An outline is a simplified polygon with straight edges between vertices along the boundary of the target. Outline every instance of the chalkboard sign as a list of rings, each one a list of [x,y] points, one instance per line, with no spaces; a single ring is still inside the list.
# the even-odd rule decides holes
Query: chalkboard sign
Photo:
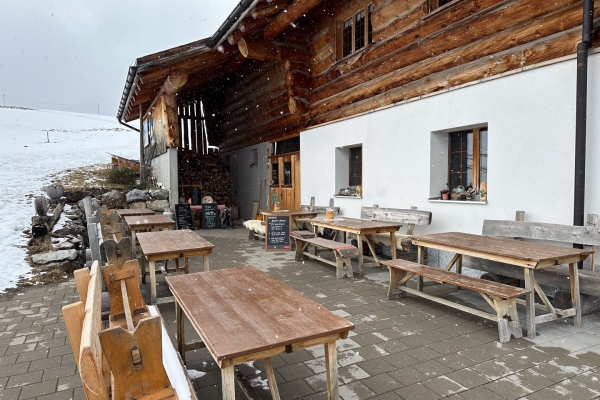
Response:
[[[267,251],[287,251],[291,250],[290,241],[290,215],[273,216],[267,215],[265,249]]]
[[[189,204],[175,204],[175,216],[177,228],[178,230],[187,229],[194,229],[192,218],[191,210]]]
[[[202,203],[202,229],[220,229],[220,215],[217,203]]]

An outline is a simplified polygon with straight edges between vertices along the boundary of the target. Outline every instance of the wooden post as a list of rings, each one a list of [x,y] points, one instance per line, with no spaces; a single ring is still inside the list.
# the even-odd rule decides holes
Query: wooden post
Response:
[[[599,224],[598,223],[598,215],[596,214],[588,214],[587,216],[587,220],[586,225],[589,226],[594,227],[592,228],[597,229]],[[591,271],[595,271],[595,262],[596,256],[595,251],[596,253],[596,246],[592,246],[592,250],[595,252],[591,254],[589,258],[590,262],[590,269]]]
[[[144,123],[144,116],[142,106],[140,103],[139,108],[140,133],[140,183],[144,183],[145,181],[146,169],[144,157],[144,131],[143,127]]]

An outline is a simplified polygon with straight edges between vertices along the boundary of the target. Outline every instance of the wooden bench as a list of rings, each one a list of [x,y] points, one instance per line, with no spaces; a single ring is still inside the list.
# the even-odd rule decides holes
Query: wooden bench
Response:
[[[405,292],[488,319],[498,321],[499,340],[503,343],[509,341],[512,334],[515,338],[523,337],[516,306],[516,298],[526,295],[529,291],[524,289],[495,282],[463,275],[462,274],[424,265],[401,259],[383,261],[390,271],[390,283],[388,293],[388,298],[393,299],[400,296]],[[445,283],[478,292],[497,314],[491,314],[484,311],[425,293],[416,289],[406,287],[407,281],[415,275],[441,283]]]
[[[156,307],[145,305],[139,291],[139,272],[136,260],[124,261],[122,266],[108,264],[102,272],[108,281],[107,286],[111,295],[111,308],[110,327],[103,330],[100,313],[101,273],[99,264],[96,260],[89,271],[86,267],[75,272],[75,279],[81,300],[62,308],[65,322],[82,381],[85,394],[88,399],[111,399],[115,400],[136,399],[154,400],[165,399],[197,399],[186,370],[164,326],[164,322]]]
[[[428,211],[419,210],[414,206],[409,209],[381,208],[376,204],[371,207],[361,207],[361,219],[366,219],[385,222],[395,222],[407,226],[405,234],[400,231],[395,233],[396,239],[396,250],[402,253],[408,253],[412,251],[410,240],[413,234],[416,225],[430,225],[432,220],[432,213]],[[390,238],[389,234],[385,233],[367,235],[373,243],[380,243],[391,248]],[[374,250],[368,242],[372,254]]]
[[[538,241],[553,242],[560,244],[577,244],[588,246],[594,251],[600,245],[600,232],[597,214],[588,214],[586,220],[586,226],[578,226],[524,221],[525,217],[525,211],[517,211],[515,220],[483,220],[482,235]],[[563,308],[571,302],[570,295],[571,284],[568,266],[564,265],[555,266],[535,271],[535,279],[541,284],[558,289],[553,299],[554,307]],[[583,269],[579,271],[580,292],[582,296],[582,313],[586,314],[599,308],[598,300],[593,297],[600,297],[600,273],[595,271],[595,254],[593,254],[584,262]],[[501,276],[517,279],[523,279],[523,272],[518,268],[513,268],[499,262],[483,260],[466,256],[463,260],[463,266],[486,272],[491,279],[502,280]]]
[[[358,256],[358,249],[354,246],[335,241],[317,237],[305,231],[294,231],[290,236],[294,238],[296,247],[295,260],[299,261],[307,259],[307,257],[321,261],[336,267],[336,278],[340,279],[345,276],[352,277],[353,273],[351,258]],[[331,251],[336,258],[335,262],[322,257],[319,254],[323,251]],[[307,250],[309,245],[314,247],[314,251],[312,254]]]

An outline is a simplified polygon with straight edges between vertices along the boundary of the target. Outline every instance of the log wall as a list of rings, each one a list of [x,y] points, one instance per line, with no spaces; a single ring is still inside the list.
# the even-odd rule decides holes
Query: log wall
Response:
[[[341,4],[335,12],[321,14],[322,19],[314,22],[314,33],[310,46],[312,53],[310,62],[311,78],[307,126],[328,122],[395,103],[531,65],[576,53],[577,42],[581,41],[582,1],[578,0],[469,0],[459,1],[450,7],[428,13],[427,0],[373,0],[373,44],[341,60],[336,59],[335,43],[336,31],[336,16],[345,9]],[[595,3],[595,18],[600,17],[600,2]]]

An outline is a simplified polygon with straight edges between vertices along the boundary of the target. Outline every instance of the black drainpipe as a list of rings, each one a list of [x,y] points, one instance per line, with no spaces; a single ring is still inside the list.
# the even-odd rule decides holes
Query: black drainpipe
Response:
[[[588,58],[589,50],[592,45],[594,0],[584,0],[583,13],[582,36],[582,42],[577,45],[577,82],[576,105],[576,127],[575,150],[575,169],[574,192],[574,213],[573,224],[576,226],[584,226],[585,187],[586,141],[587,95],[587,84]],[[583,248],[583,245],[575,244],[574,248]],[[581,261],[578,268],[582,267]]]
[[[120,118],[118,118],[118,122],[123,125],[129,128],[138,132],[140,132],[140,129],[134,127],[126,123],[122,122]]]

